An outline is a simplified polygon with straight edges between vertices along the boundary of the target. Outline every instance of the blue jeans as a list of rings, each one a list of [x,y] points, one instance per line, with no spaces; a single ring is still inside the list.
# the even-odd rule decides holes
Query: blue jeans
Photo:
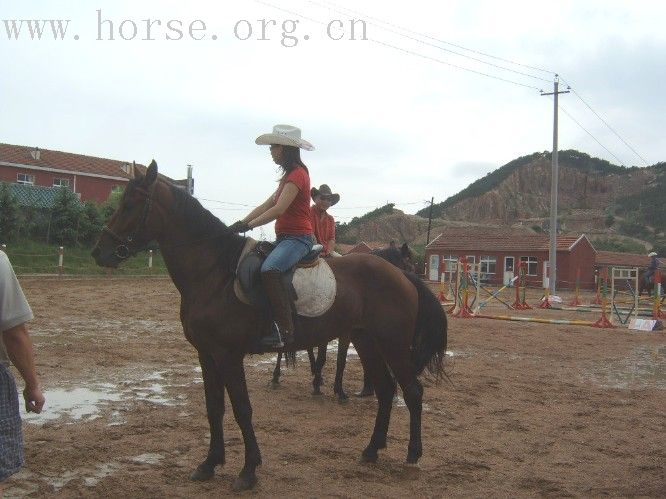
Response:
[[[302,258],[310,252],[314,244],[314,238],[312,234],[306,235],[279,235],[276,241],[276,246],[263,263],[261,267],[261,272],[273,271],[286,272],[299,262]]]

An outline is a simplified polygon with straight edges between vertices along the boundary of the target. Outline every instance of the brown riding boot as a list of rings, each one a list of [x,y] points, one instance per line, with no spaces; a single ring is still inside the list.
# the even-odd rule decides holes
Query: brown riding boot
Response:
[[[283,284],[282,279],[282,274],[278,271],[261,272],[262,281],[270,302],[274,318],[285,345],[293,344],[294,340],[294,331],[291,302],[288,291]]]

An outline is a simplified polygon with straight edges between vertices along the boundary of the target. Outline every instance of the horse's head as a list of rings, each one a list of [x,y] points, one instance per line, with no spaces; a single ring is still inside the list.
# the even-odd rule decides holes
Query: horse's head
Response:
[[[158,169],[155,161],[153,160],[147,170],[145,176],[135,169],[135,178],[130,181],[123,195],[118,207],[103,230],[92,254],[97,264],[104,267],[117,267],[123,261],[141,251],[156,237],[158,226],[155,219],[153,207],[155,192],[158,183],[157,178]]]
[[[414,273],[415,267],[414,255],[412,251],[409,247],[407,243],[405,243],[400,247],[400,252],[404,267],[404,271],[405,270],[409,271]]]

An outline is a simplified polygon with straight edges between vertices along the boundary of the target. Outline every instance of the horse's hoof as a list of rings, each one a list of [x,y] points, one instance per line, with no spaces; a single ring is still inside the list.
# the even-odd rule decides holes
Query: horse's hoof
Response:
[[[338,394],[338,402],[342,404],[347,403],[348,403],[349,399],[349,398],[345,392],[344,391]]]
[[[257,482],[256,474],[255,476],[254,474],[248,477],[241,476],[237,477],[233,484],[232,488],[234,492],[239,492],[253,489]]]
[[[315,396],[321,396],[322,394],[321,390],[319,388],[315,388],[314,390],[313,388],[312,395]]]
[[[408,452],[408,457],[407,455],[406,463],[409,465],[416,465],[418,461],[421,456],[421,453],[414,453]]]
[[[270,388],[275,389],[281,388],[280,387],[280,382],[275,380],[272,380],[270,383]]]
[[[192,481],[206,481],[211,479],[214,475],[214,466],[207,465],[201,464],[203,465],[198,466],[196,470],[191,474],[190,479]]]

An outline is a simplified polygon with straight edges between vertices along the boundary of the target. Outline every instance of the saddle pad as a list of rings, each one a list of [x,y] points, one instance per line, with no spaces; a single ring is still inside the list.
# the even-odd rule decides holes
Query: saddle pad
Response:
[[[294,288],[297,296],[295,303],[296,311],[298,315],[309,317],[317,317],[329,310],[333,303],[336,295],[336,283],[334,275],[329,265],[325,260],[320,258],[317,265],[313,267],[299,268],[295,270],[292,282]],[[239,300],[246,304],[252,304],[244,292],[239,282],[238,277],[234,281],[234,291]]]
[[[316,317],[321,315],[328,311],[333,304],[336,294],[336,281],[333,273],[326,260],[320,258],[317,265],[313,267],[301,268],[297,268],[294,273],[293,284],[297,297],[295,303],[297,314],[302,316],[311,317]]]

